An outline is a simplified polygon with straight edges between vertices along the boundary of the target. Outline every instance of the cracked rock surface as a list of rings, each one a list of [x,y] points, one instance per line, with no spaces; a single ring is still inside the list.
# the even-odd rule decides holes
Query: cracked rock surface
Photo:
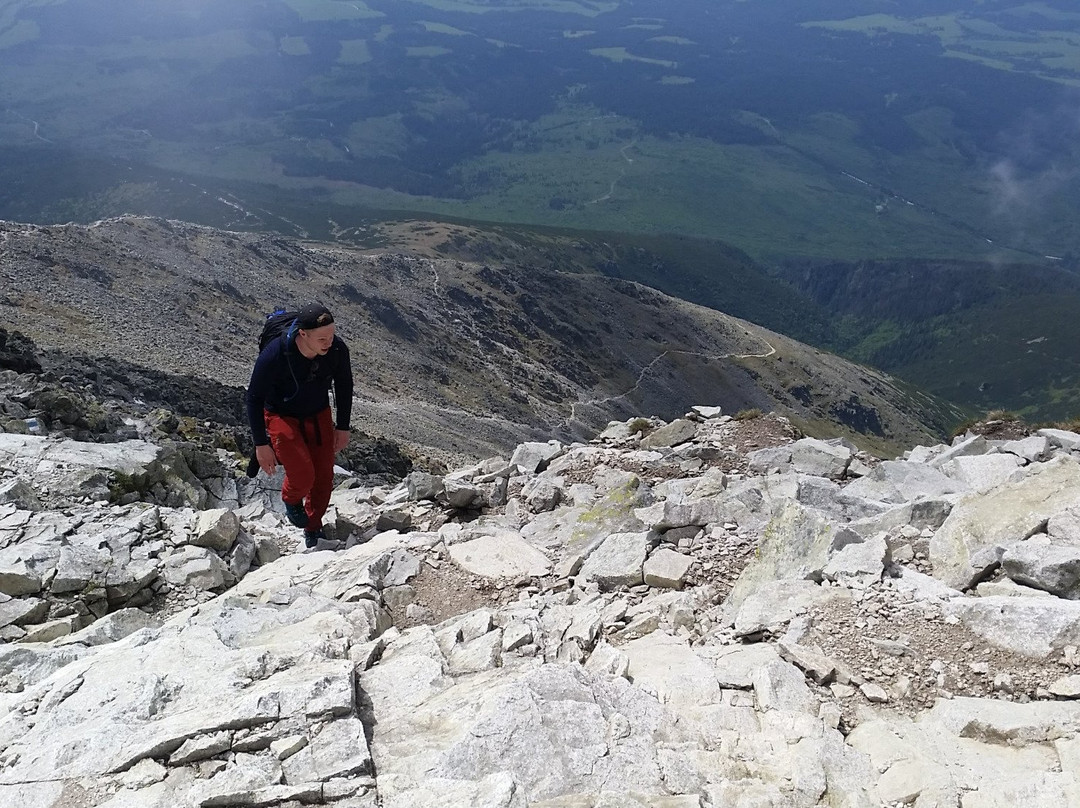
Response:
[[[0,434],[0,623],[0,796],[3,802],[52,808],[195,805],[338,806],[789,806],[1074,805],[1080,793],[1080,614],[1066,596],[1072,548],[1080,546],[1080,437],[1052,429],[1004,439],[972,433],[886,462],[843,441],[807,438],[779,415],[733,418],[703,406],[670,423],[651,418],[612,422],[588,443],[537,442],[439,475],[419,471],[398,483],[345,476],[334,493],[327,525],[341,550],[304,553],[275,505],[272,481],[243,482],[222,465],[218,481],[161,474],[166,491],[227,492],[213,502],[161,502],[151,489],[120,505],[108,482],[162,461],[154,442],[81,443],[68,437]],[[977,530],[978,514],[995,507],[993,525]],[[957,589],[958,569],[975,577]]]

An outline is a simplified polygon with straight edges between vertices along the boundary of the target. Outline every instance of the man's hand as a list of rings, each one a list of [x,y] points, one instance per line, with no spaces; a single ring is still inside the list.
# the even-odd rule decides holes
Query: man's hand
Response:
[[[334,452],[336,453],[341,451],[348,445],[351,434],[350,430],[341,430],[335,429],[334,436]]]
[[[277,465],[277,460],[272,448],[269,444],[256,446],[256,456],[260,469],[268,475],[272,475],[276,471]]]

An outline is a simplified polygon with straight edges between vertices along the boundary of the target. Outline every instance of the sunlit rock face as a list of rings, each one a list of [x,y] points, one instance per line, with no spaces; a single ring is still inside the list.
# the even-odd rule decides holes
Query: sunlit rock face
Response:
[[[1072,762],[1080,725],[1069,700],[1080,694],[1074,548],[1080,545],[1074,435],[1048,429],[1033,442],[961,438],[884,462],[842,440],[807,439],[775,415],[735,419],[714,408],[697,408],[673,428],[656,418],[613,422],[591,441],[526,443],[501,457],[379,486],[342,472],[326,522],[334,550],[307,553],[275,504],[273,485],[253,486],[223,460],[215,478],[169,474],[163,447],[147,441],[95,444],[29,435],[0,435],[0,793],[6,801],[63,808],[76,792],[84,805],[611,806],[872,806],[982,795],[990,806],[1036,793],[1045,806],[1074,805],[1079,784]],[[157,468],[166,493],[229,489],[232,501],[165,503],[150,489],[115,486]],[[968,461],[991,458],[995,475],[973,474]]]

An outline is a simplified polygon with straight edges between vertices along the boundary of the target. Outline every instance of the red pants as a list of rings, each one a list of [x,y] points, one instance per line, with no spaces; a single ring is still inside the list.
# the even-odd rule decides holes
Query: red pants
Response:
[[[333,485],[334,446],[334,428],[331,411],[329,407],[316,415],[302,419],[265,412],[267,433],[277,461],[283,466],[285,473],[282,489],[282,500],[288,503],[304,502],[308,519],[307,532],[321,529],[323,516],[328,506]]]

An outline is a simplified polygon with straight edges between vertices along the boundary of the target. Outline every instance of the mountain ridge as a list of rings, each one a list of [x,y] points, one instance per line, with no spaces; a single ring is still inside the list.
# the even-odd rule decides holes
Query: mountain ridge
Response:
[[[31,336],[40,346],[131,360],[173,372],[195,374],[240,387],[248,378],[262,316],[277,305],[318,298],[335,310],[340,332],[352,348],[358,403],[355,421],[365,431],[463,456],[483,456],[525,439],[553,435],[566,439],[585,436],[612,420],[645,413],[671,419],[704,400],[730,411],[778,409],[805,423],[891,448],[938,436],[962,414],[887,377],[729,315],[679,300],[633,282],[596,275],[369,251],[273,236],[225,231],[168,220],[125,216],[84,226],[0,224],[0,271],[7,279],[2,311],[10,326]]]

